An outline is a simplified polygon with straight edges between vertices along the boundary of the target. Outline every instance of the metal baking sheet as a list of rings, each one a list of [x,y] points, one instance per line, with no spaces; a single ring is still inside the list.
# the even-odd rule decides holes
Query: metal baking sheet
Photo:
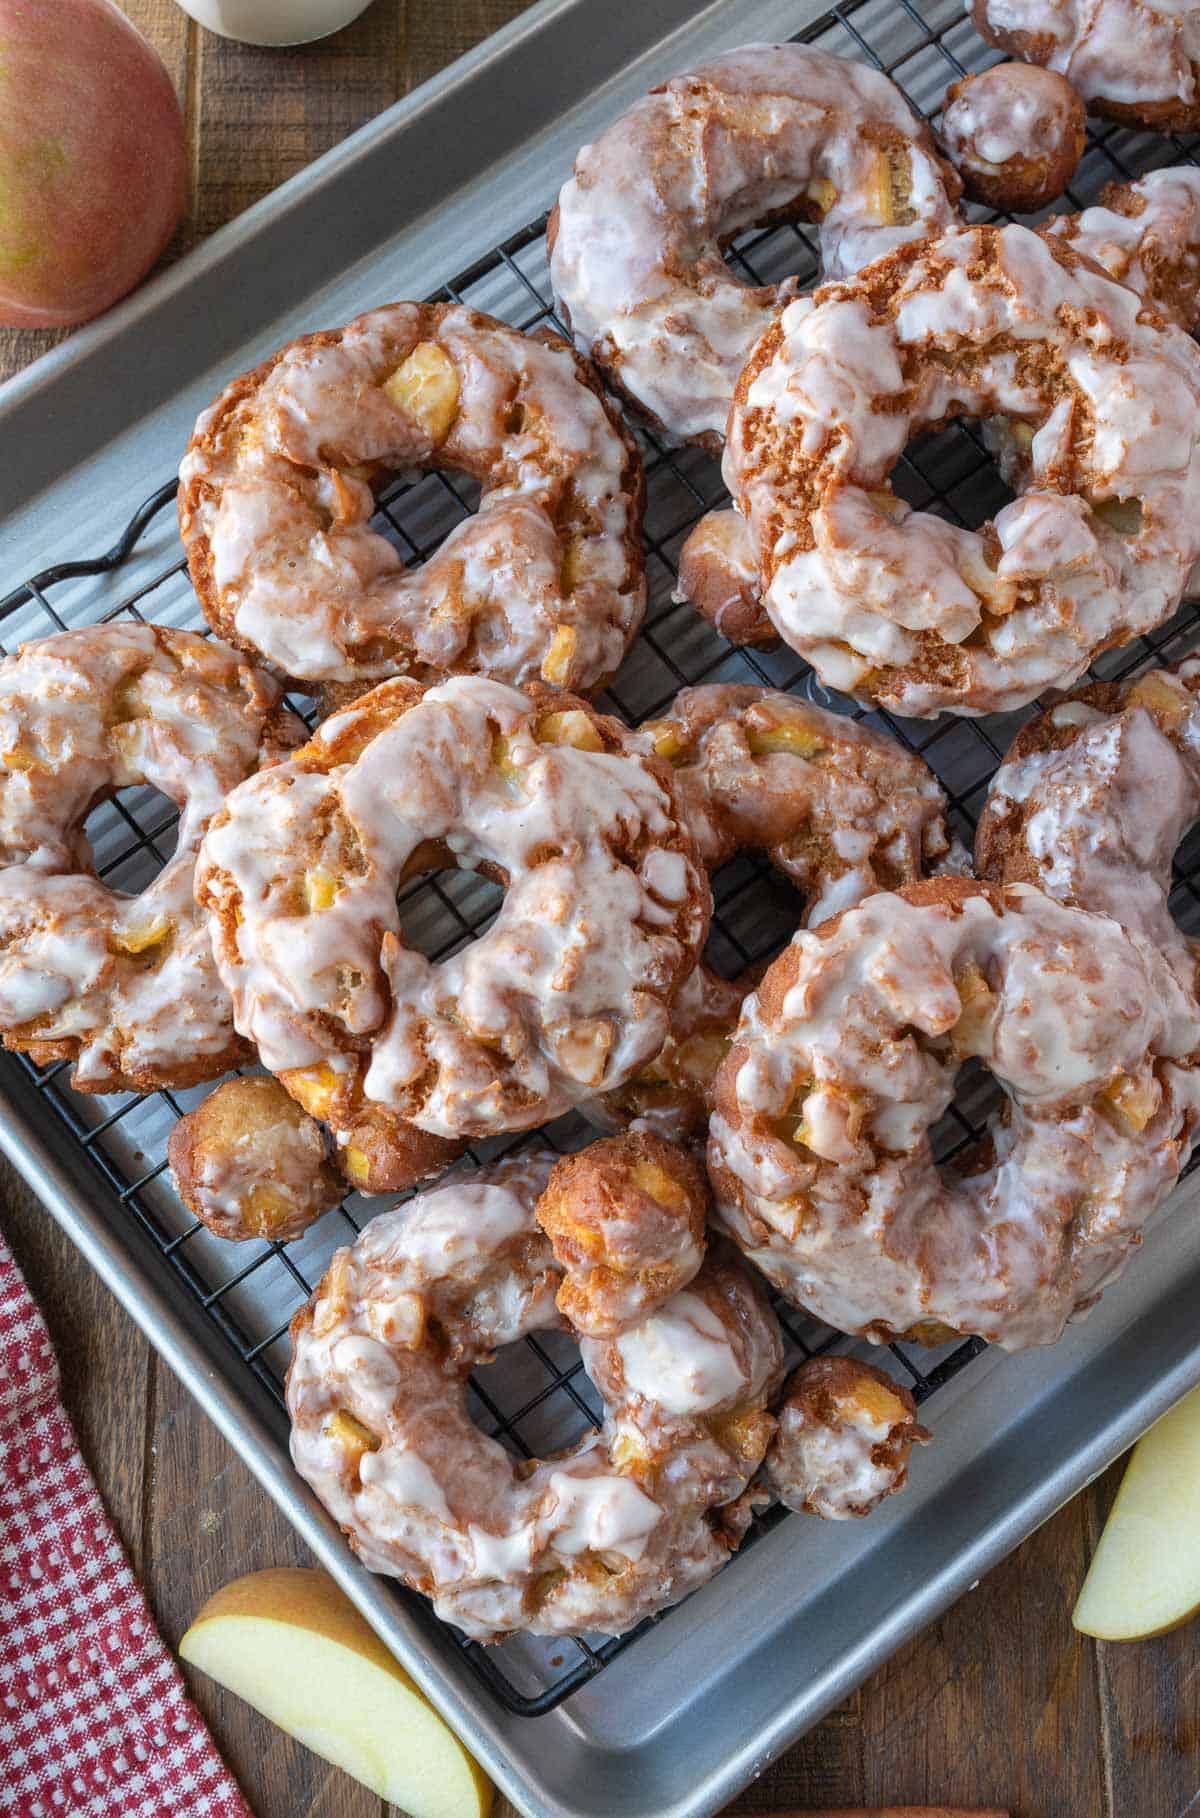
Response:
[[[1054,1351],[1012,1359],[971,1346],[901,1353],[938,1435],[906,1493],[861,1527],[768,1519],[750,1547],[710,1586],[618,1648],[514,1641],[491,1653],[466,1649],[415,1600],[362,1572],[289,1466],[277,1388],[286,1353],[280,1329],[332,1252],[376,1207],[354,1196],[294,1245],[232,1247],[195,1228],[173,1195],[161,1161],[171,1119],[200,1093],[92,1100],[8,1057],[0,1142],[385,1639],[461,1730],[514,1803],[536,1818],[708,1814],[1098,1470],[1200,1376],[1200,1346],[1190,1317],[1200,1273],[1200,1229],[1180,1209],[1158,1221],[1134,1272]],[[959,69],[992,60],[953,1],[860,0],[827,14],[814,7],[722,2],[694,13],[678,0],[616,10],[578,0],[548,0],[295,180],[95,327],[85,331],[0,391],[0,593],[66,561],[88,562],[88,574],[52,576],[11,603],[0,629],[5,642],[119,611],[174,624],[199,623],[165,495],[111,570],[90,564],[173,470],[196,412],[228,377],[292,334],[397,296],[430,294],[449,282],[472,303],[526,326],[550,307],[540,221],[579,145],[655,79],[732,43],[804,34],[843,54],[878,59],[928,112]],[[673,559],[686,528],[720,489],[710,462],[649,446],[648,561],[652,598],[646,634],[613,686],[614,703],[631,719],[655,711],[679,681],[749,673],[779,686],[811,688],[805,667],[785,651],[736,658],[671,595]],[[479,1415],[518,1444],[544,1449],[568,1441],[589,1416],[589,1388],[566,1350],[518,1358]],[[795,910],[759,866],[722,873],[714,959],[730,971],[785,939]],[[1011,727],[1007,721],[891,726],[925,753],[948,786],[963,833]],[[990,467],[967,432],[914,451],[898,484],[917,502],[975,516],[992,507]],[[170,815],[145,791],[88,824],[100,867],[120,887],[140,888],[170,843]],[[465,876],[413,894],[405,927],[432,949],[479,926],[490,911],[487,887]],[[387,500],[387,521],[417,560],[471,501],[432,479]],[[1078,201],[1112,176],[1185,155],[1178,142],[1103,128],[1080,172]],[[758,277],[816,269],[806,237],[785,230],[749,237],[733,256]],[[1174,655],[1197,635],[1189,612],[1153,640],[1153,651]],[[1200,908],[1185,851],[1174,902],[1189,926]],[[793,1319],[796,1344],[812,1349],[830,1336]],[[582,1135],[568,1123],[551,1133],[564,1146]],[[1145,661],[1145,642],[1112,663]],[[963,1104],[960,1135],[980,1112]]]

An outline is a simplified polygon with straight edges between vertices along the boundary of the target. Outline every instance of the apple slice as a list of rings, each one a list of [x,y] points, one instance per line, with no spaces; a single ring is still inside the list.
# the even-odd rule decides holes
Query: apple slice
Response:
[[[1166,1413],[1136,1444],[1072,1616],[1076,1629],[1102,1640],[1131,1640],[1155,1636],[1180,1625],[1200,1609],[1200,1392],[1197,1388]]]
[[[415,1818],[488,1818],[494,1788],[455,1735],[326,1572],[316,1569],[276,1568],[237,1579],[208,1600],[178,1646],[181,1657],[215,1679],[300,1742]]]

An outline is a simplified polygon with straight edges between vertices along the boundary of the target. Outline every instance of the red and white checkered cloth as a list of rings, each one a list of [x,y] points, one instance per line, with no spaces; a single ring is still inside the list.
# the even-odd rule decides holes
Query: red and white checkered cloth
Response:
[[[58,1395],[58,1371],[47,1329],[5,1242],[0,1236],[0,1813],[44,1818],[253,1818],[221,1760],[198,1712],[189,1700],[115,1534]]]

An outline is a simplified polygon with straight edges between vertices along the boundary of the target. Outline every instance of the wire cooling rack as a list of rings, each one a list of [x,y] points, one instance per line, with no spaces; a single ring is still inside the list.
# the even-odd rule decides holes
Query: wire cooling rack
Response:
[[[65,1064],[39,1070],[23,1057],[5,1056],[3,1063],[32,1077],[48,1107],[117,1195],[139,1237],[158,1251],[227,1342],[229,1368],[249,1370],[281,1404],[289,1319],[312,1290],[337,1246],[351,1240],[384,1203],[353,1194],[294,1243],[232,1245],[214,1237],[180,1205],[166,1169],[165,1144],[173,1121],[211,1090],[94,1098],[72,1092]],[[736,653],[690,608],[672,602],[679,546],[698,517],[725,497],[716,464],[693,449],[672,451],[643,435],[648,491],[646,554],[650,599],[645,628],[603,703],[631,724],[661,711],[678,687],[704,681],[751,680],[791,691],[879,726],[927,759],[949,793],[951,827],[969,846],[987,783],[1024,714],[908,723],[829,694],[788,649]],[[123,593],[119,573],[150,539],[163,537],[176,487],[172,480],[144,503],[109,551],[93,560],[50,565],[0,600],[6,645],[92,621],[136,618],[205,630],[180,551]],[[846,0],[800,34],[801,40],[877,66],[899,83],[920,111],[934,121],[947,83],[994,60],[963,15],[960,0]],[[568,1446],[599,1417],[599,1405],[567,1335],[545,1332],[511,1349],[473,1384],[478,1422],[520,1457]],[[459,1637],[462,1648],[493,1694],[511,1711],[534,1716],[553,1708],[637,1639],[640,1630],[621,1639],[544,1642],[518,1636],[489,1651]],[[770,957],[791,937],[801,907],[792,891],[756,858],[744,854],[717,874],[709,960],[728,977]],[[961,424],[911,446],[895,475],[896,489],[913,505],[971,525],[994,513],[1009,496],[972,425]],[[556,322],[547,272],[543,217],[485,255],[438,292],[528,329]],[[140,787],[100,807],[87,822],[98,874],[114,889],[144,889],[174,847],[175,809],[152,789]],[[406,937],[432,958],[444,958],[485,929],[499,902],[498,890],[469,872],[445,872],[410,885],[400,899]],[[376,523],[413,564],[421,562],[474,507],[471,488],[452,475],[435,474],[391,488],[379,501]],[[1191,157],[1190,142],[1095,125],[1076,182],[1062,206],[1083,207],[1108,182]],[[804,287],[817,277],[816,244],[802,227],[751,233],[730,252],[731,264],[755,285],[795,273]],[[920,1403],[970,1363],[983,1347],[973,1339],[933,1352],[893,1345],[895,1361]],[[1105,660],[1098,672],[1111,679],[1151,659],[1174,661],[1200,638],[1200,614],[1189,606],[1168,626]],[[987,1079],[967,1077],[938,1135],[946,1156],[977,1138],[996,1097]],[[1184,928],[1200,933],[1200,835],[1178,853],[1172,907]],[[781,1305],[792,1360],[850,1342]],[[478,1147],[476,1161],[537,1140],[564,1151],[589,1139],[588,1125],[573,1115],[534,1137]],[[777,1507],[763,1515],[748,1541],[787,1516]]]

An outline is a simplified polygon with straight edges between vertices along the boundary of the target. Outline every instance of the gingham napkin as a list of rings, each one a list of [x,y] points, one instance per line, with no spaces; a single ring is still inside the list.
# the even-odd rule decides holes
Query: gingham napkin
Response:
[[[0,1234],[0,1813],[39,1818],[251,1818],[161,1640],[109,1520],[58,1395],[58,1373],[48,1331]]]

